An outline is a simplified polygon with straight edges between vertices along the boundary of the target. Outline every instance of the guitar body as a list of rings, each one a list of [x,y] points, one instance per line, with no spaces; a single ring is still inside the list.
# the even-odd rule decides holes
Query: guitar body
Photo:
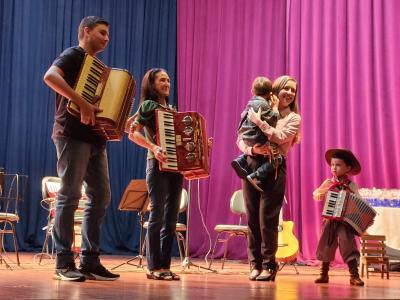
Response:
[[[293,232],[294,222],[292,221],[283,221],[281,225],[279,225],[278,230],[278,249],[276,255],[276,260],[279,262],[283,262],[287,263],[296,260],[299,247],[299,243],[296,237]]]

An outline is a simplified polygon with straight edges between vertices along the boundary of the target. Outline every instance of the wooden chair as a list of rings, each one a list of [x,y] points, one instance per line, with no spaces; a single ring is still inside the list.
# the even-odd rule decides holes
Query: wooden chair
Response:
[[[361,256],[360,263],[361,273],[361,277],[365,276],[364,275],[364,267],[366,271],[367,278],[369,278],[369,273],[380,273],[383,280],[385,272],[386,274],[386,278],[389,279],[389,259],[386,255],[386,247],[385,243],[386,237],[383,235],[370,235],[366,234],[361,236],[361,243],[360,247]],[[372,265],[380,265],[380,270],[376,270],[372,271],[368,268]]]

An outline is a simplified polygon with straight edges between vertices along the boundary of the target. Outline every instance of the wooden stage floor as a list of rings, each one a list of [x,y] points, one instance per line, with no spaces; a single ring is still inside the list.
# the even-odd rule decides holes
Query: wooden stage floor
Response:
[[[87,281],[82,283],[53,280],[53,261],[45,259],[40,266],[34,259],[34,253],[21,253],[21,267],[15,264],[15,253],[7,253],[4,258],[11,265],[12,270],[6,268],[5,264],[0,264],[0,299],[150,299],[198,299],[202,300],[219,299],[229,300],[238,299],[381,299],[400,299],[400,272],[390,272],[390,279],[381,279],[378,274],[370,275],[369,280],[364,277],[365,287],[353,287],[349,285],[349,277],[347,269],[333,268],[330,274],[330,284],[315,284],[314,280],[318,274],[318,268],[309,266],[297,266],[300,275],[296,275],[294,267],[289,265],[284,267],[278,274],[275,282],[254,282],[247,279],[249,267],[246,263],[235,261],[228,261],[223,271],[218,259],[213,266],[217,272],[212,272],[201,270],[193,266],[182,271],[179,258],[174,259],[175,266],[174,270],[181,275],[181,281],[158,281],[146,279],[145,270],[129,265],[123,265],[114,271],[122,275],[120,279],[112,282],[96,281]],[[125,256],[102,256],[102,261],[105,266],[110,269],[130,258]],[[204,260],[190,259],[192,263],[206,266]]]

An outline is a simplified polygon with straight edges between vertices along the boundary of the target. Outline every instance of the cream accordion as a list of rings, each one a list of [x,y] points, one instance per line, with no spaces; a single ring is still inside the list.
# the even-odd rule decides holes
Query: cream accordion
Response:
[[[373,208],[358,195],[344,190],[339,191],[328,191],[326,197],[322,214],[324,218],[340,220],[344,221],[354,228],[359,235],[365,232],[369,226],[373,224],[376,212]]]
[[[190,179],[204,178],[209,176],[208,145],[208,140],[206,134],[206,123],[203,117],[198,112],[180,112],[168,111],[156,109],[156,134],[157,144],[167,151],[167,163],[160,162],[160,170],[175,172],[179,172],[183,174],[185,178]]]
[[[123,136],[125,124],[133,104],[135,92],[135,82],[132,76],[127,70],[111,68],[108,67],[96,57],[86,54],[77,80],[75,85],[74,90],[87,101],[103,110],[96,114],[96,123],[94,127],[95,134],[102,136],[107,140],[113,141],[119,141]],[[70,113],[80,118],[80,111],[78,106],[70,100],[67,107]]]

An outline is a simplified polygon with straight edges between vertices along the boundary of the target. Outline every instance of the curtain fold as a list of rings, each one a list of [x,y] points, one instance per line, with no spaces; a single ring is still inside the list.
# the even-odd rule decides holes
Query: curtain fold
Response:
[[[236,139],[236,130],[240,120],[240,115],[251,96],[251,84],[255,77],[262,75],[272,79],[283,73],[285,69],[285,25],[286,1],[213,1],[209,0],[193,1],[180,0],[178,4],[178,92],[180,111],[194,110],[200,112],[207,121],[207,134],[215,139],[210,158],[211,174],[209,179],[200,180],[200,206],[197,200],[197,188],[193,188],[192,198],[197,201],[191,201],[190,245],[193,255],[198,256],[205,255],[209,248],[209,239],[202,225],[200,210],[204,217],[204,221],[214,241],[215,235],[213,229],[216,224],[238,222],[239,217],[232,214],[229,209],[229,200],[234,191],[241,188],[241,183],[232,170],[230,163],[239,153],[235,143]],[[232,241],[235,246],[230,247],[230,257],[246,257],[245,241]],[[221,248],[216,255],[221,255]]]

